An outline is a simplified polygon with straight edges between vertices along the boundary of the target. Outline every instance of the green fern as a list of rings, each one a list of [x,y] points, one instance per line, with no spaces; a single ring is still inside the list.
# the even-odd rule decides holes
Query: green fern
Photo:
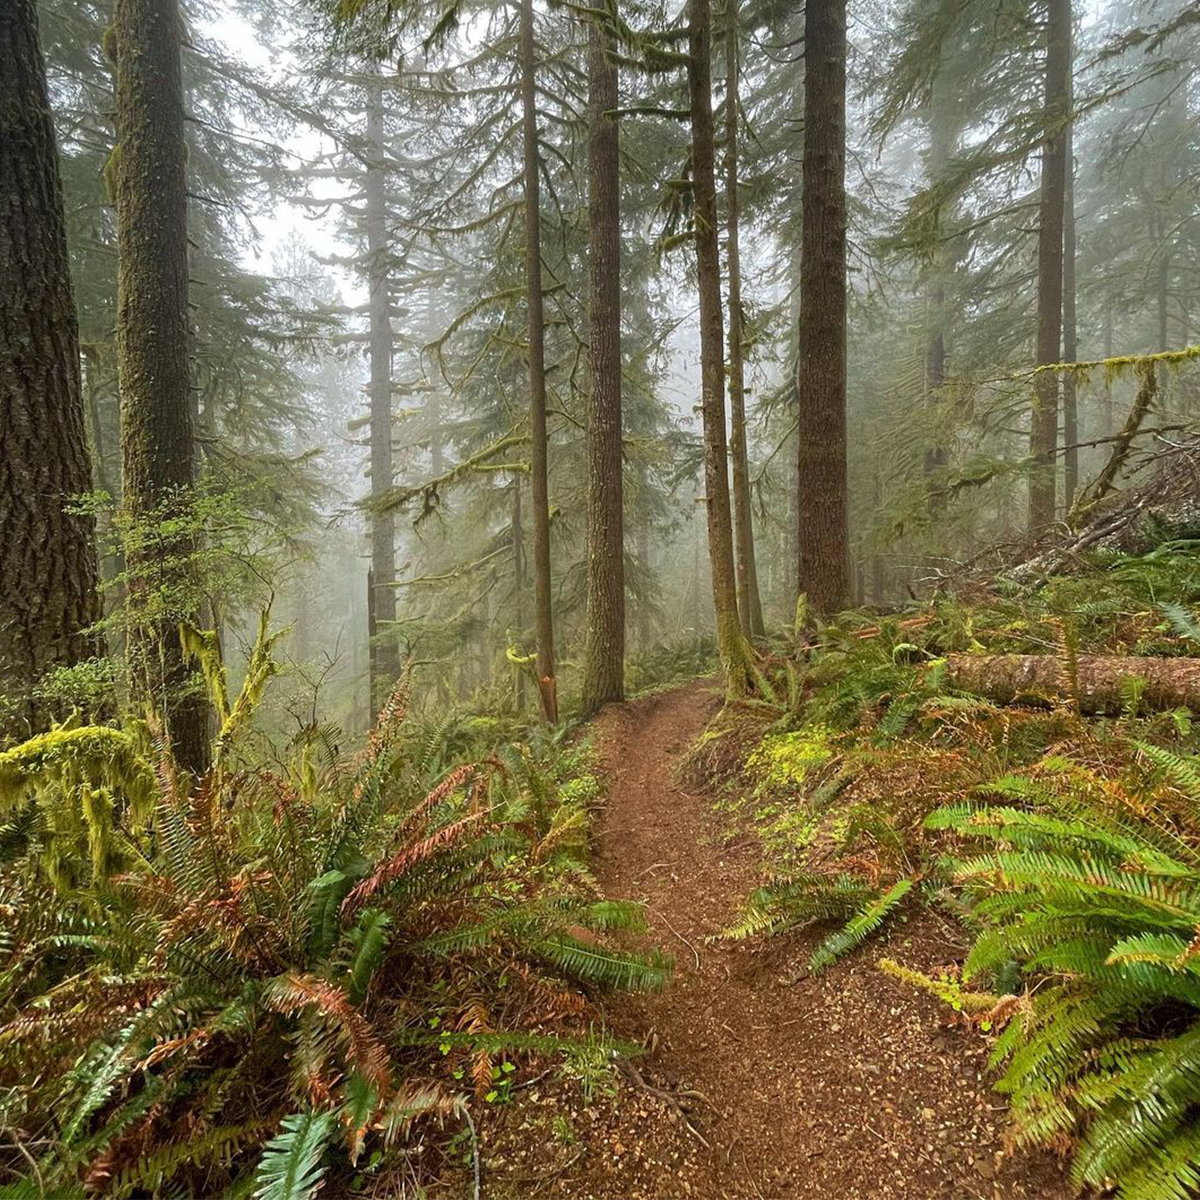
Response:
[[[118,1169],[105,1189],[104,1194],[116,1200],[143,1192],[158,1193],[182,1166],[192,1167],[211,1166],[226,1167],[243,1150],[260,1142],[264,1129],[260,1122],[249,1121],[235,1126],[220,1126],[197,1134],[184,1141],[167,1143],[138,1158],[133,1162]]]
[[[888,917],[900,904],[911,889],[914,881],[910,879],[903,879],[892,885],[882,896],[867,905],[841,929],[823,941],[810,957],[809,968],[815,975],[857,947],[881,926]]]
[[[255,1200],[309,1200],[318,1190],[325,1172],[320,1161],[334,1129],[334,1113],[305,1111],[287,1117],[283,1120],[280,1133],[266,1144],[256,1175]]]
[[[378,909],[367,909],[360,914],[354,927],[348,934],[348,941],[352,951],[352,958],[349,968],[349,997],[352,1003],[359,1004],[364,999],[371,980],[383,957],[392,920],[388,913]]]
[[[1126,809],[1097,809],[1084,795],[1095,782],[1081,765],[1059,762],[1023,787],[1020,776],[988,790],[1029,801],[1031,807],[960,805],[933,813],[928,824],[985,844],[982,853],[952,863],[953,874],[977,900],[972,913],[982,929],[964,967],[964,979],[988,976],[1013,960],[1040,981],[996,1043],[992,1059],[1004,1069],[997,1086],[1009,1096],[1024,1141],[1050,1141],[1069,1133],[1080,1137],[1073,1168],[1077,1183],[1100,1189],[1114,1187],[1121,1200],[1192,1197],[1200,1180],[1200,1143],[1192,1117],[1200,1103],[1200,897],[1200,851],[1154,818],[1133,820]],[[1136,747],[1195,804],[1200,803],[1200,775],[1191,759],[1139,742]],[[1147,798],[1141,795],[1128,809],[1147,810]]]
[[[546,938],[534,947],[543,959],[568,976],[586,982],[623,990],[660,990],[670,977],[673,962],[658,950],[644,955],[614,950],[606,947],[582,942],[564,933]]]
[[[644,932],[645,912],[638,904],[595,900],[581,860],[595,790],[585,752],[557,738],[538,737],[447,769],[447,720],[428,738],[413,738],[405,726],[403,689],[389,702],[362,755],[342,757],[330,731],[296,738],[283,764],[255,765],[250,720],[274,671],[264,623],[246,685],[227,711],[215,767],[196,782],[177,773],[164,740],[138,728],[68,727],[0,755],[0,807],[12,812],[0,836],[0,1074],[23,1083],[20,1123],[37,1129],[45,1147],[37,1167],[53,1195],[105,1189],[113,1193],[303,1195],[347,1187],[359,1152],[385,1151],[421,1113],[454,1114],[459,1102],[442,1049],[447,1025],[480,1022],[511,1053],[574,1054],[578,1042],[554,1036],[522,1042],[525,1021],[550,1029],[557,1014],[578,1016],[585,988],[660,988],[670,973],[669,959],[608,946],[610,932]],[[195,636],[215,690],[224,687],[215,639]],[[437,1035],[422,1042],[393,1032],[400,1012]],[[255,1174],[253,1149],[267,1130],[280,1130]]]
[[[753,891],[748,898],[741,918],[722,933],[725,938],[738,939],[764,934],[775,934],[820,921],[845,921],[850,919],[875,897],[870,885],[852,875],[827,876],[812,872],[783,876]]]

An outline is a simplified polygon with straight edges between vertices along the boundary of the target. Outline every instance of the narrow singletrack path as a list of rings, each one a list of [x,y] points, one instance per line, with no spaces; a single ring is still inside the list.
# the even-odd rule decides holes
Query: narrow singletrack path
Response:
[[[591,1148],[575,1169],[557,1180],[551,1194],[673,1200],[684,1197],[724,1200],[1010,1200],[1072,1196],[1058,1163],[1047,1154],[1004,1153],[1005,1103],[989,1089],[984,1039],[954,1026],[944,1007],[883,975],[874,964],[882,951],[923,969],[953,960],[962,950],[961,933],[935,911],[919,911],[891,932],[885,949],[873,944],[818,977],[787,983],[812,946],[795,937],[754,944],[706,941],[730,922],[745,894],[762,879],[757,840],[745,833],[727,842],[728,824],[710,797],[679,786],[675,768],[720,703],[712,681],[700,681],[604,711],[594,731],[609,792],[599,834],[597,874],[608,896],[646,901],[653,943],[675,956],[676,977],[663,993],[610,999],[607,1016],[616,1034],[649,1047],[626,1078],[629,1093],[649,1100],[643,1124],[624,1122],[615,1144]],[[663,1146],[663,1111],[672,1119],[670,1147]]]

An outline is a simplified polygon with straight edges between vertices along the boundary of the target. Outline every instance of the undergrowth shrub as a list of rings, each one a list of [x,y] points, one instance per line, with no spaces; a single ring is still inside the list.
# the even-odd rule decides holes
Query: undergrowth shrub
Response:
[[[665,959],[612,949],[605,934],[644,926],[639,906],[595,899],[583,855],[588,810],[597,793],[584,750],[524,743],[451,767],[435,730],[408,729],[404,686],[389,699],[362,753],[348,754],[331,728],[310,727],[273,766],[248,755],[250,719],[274,666],[265,621],[240,695],[230,702],[214,641],[192,634],[220,721],[210,772],[197,781],[176,771],[162,735],[142,727],[66,725],[0,755],[0,1113],[9,1138],[0,1160],[18,1180],[0,1191],[9,1196],[251,1195],[269,1200],[310,1196],[323,1181],[339,1196],[387,1169],[408,1125],[423,1115],[449,1115],[491,1088],[497,1064],[519,1055],[567,1055],[569,1063],[610,1056],[611,1044],[583,1020],[587,989],[660,987],[669,969]]]
[[[719,668],[719,660],[715,639],[711,634],[698,637],[661,643],[630,656],[626,663],[626,693],[632,697],[713,673]]]
[[[978,851],[952,860],[949,869],[972,903],[972,918],[981,930],[963,969],[965,979],[993,979],[1015,963],[1028,980],[1025,994],[994,1048],[993,1063],[1003,1068],[998,1087],[1009,1095],[1021,1140],[1050,1143],[1077,1136],[1073,1172],[1078,1183],[1116,1192],[1124,1200],[1187,1200],[1200,1182],[1200,938],[1200,837],[1200,760],[1141,742],[1123,770],[1104,772],[1070,757],[1050,756],[1033,773],[1003,777],[967,801],[931,814],[930,826],[954,831]]]
[[[723,718],[692,752],[698,764],[719,762],[718,746],[741,748],[738,798],[722,804],[751,820],[761,839],[768,868],[768,880],[749,896],[727,936],[780,933],[832,921],[843,925],[813,952],[809,966],[816,971],[858,944],[901,907],[917,882],[927,879],[949,832],[925,825],[925,815],[990,781],[1034,766],[1055,746],[1110,753],[1105,722],[1083,720],[1067,702],[1042,709],[1004,706],[948,687],[944,656],[953,652],[1057,654],[1070,663],[1077,653],[1193,654],[1200,643],[1200,626],[1188,606],[1200,599],[1200,546],[1191,543],[1166,545],[1140,558],[1108,552],[1080,562],[1074,572],[1028,589],[1005,583],[972,603],[947,595],[894,617],[848,612],[815,631],[802,631],[773,666],[774,692],[737,706],[759,722],[753,738],[730,736],[735,722]],[[1131,681],[1121,728],[1145,739],[1189,734],[1193,720],[1185,711],[1141,718],[1137,681]]]

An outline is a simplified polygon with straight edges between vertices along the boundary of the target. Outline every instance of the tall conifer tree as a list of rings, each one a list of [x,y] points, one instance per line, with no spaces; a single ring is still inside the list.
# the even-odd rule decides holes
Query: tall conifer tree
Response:
[[[724,384],[724,348],[714,164],[714,129],[711,90],[711,12],[709,0],[689,0],[689,41],[688,76],[692,145],[693,203],[699,296],[701,359],[701,409],[703,429],[705,498],[718,647],[730,693],[742,692],[748,685],[750,651],[742,632],[738,610],[729,487]]]
[[[739,73],[740,69],[738,0],[726,0],[725,59],[725,167],[729,314],[730,451],[731,455],[738,608],[743,632],[748,636],[761,636],[765,630],[754,543],[745,402],[744,323],[741,286],[739,179]]]
[[[798,376],[799,589],[816,615],[830,615],[846,605],[850,597],[848,533],[846,414],[846,207],[845,174],[846,0],[808,0],[805,10],[803,194]]]
[[[532,552],[534,583],[536,669],[543,717],[551,724],[557,721],[557,689],[552,606],[544,302],[541,259],[540,164],[537,112],[536,49],[533,0],[521,0],[520,33],[524,211],[530,393]]]
[[[12,707],[0,720],[18,722],[23,733],[42,725],[49,715],[33,695],[33,686],[47,670],[83,659],[92,647],[87,631],[98,615],[92,521],[69,511],[70,497],[90,489],[90,472],[84,428],[77,315],[69,270],[60,169],[33,0],[12,0],[0,23],[0,296],[0,691]]]
[[[172,523],[185,514],[194,482],[194,447],[189,359],[187,184],[184,104],[181,77],[181,17],[177,0],[118,0],[115,7],[116,95],[115,199],[118,240],[117,358],[120,382],[123,504],[130,518],[143,528],[155,526],[165,537],[139,536],[130,563],[130,597],[135,623],[130,648],[133,684],[160,715],[179,763],[189,769],[202,771],[208,760],[206,704],[191,687],[174,615],[139,622],[138,613],[158,613],[165,571],[196,548],[189,535],[172,532]]]
[[[366,137],[368,161],[365,185],[368,290],[369,430],[372,498],[377,500],[388,493],[393,485],[392,336],[388,224],[382,79],[377,64],[373,69],[366,88]],[[399,672],[399,659],[394,629],[396,614],[396,588],[395,513],[379,505],[370,512],[371,564],[370,573],[372,632],[370,693],[372,708],[377,711],[385,703]]]
[[[617,67],[607,52],[607,39],[601,19],[593,18],[589,29],[589,300],[588,517],[588,584],[583,709],[589,715],[605,703],[623,698],[625,636],[622,439],[620,225]]]
[[[1064,221],[1066,189],[1067,120],[1070,90],[1070,0],[1046,0],[1046,50],[1044,88],[1046,133],[1042,148],[1037,259],[1037,311],[1036,360],[1039,365],[1055,363],[1062,358]],[[1030,437],[1029,533],[1035,536],[1054,520],[1056,491],[1054,463],[1058,429],[1059,379],[1055,371],[1041,371],[1036,377]]]

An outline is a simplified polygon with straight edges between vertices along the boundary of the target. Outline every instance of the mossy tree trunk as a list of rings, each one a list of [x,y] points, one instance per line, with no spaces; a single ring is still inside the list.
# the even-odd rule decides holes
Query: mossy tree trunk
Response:
[[[807,597],[808,611],[824,617],[846,606],[850,593],[847,496],[846,417],[846,228],[845,151],[846,0],[809,0],[805,10],[803,196],[798,380],[799,590]]]
[[[1048,705],[1067,700],[1083,715],[1118,715],[1125,711],[1135,694],[1142,709],[1160,711],[1184,707],[1200,712],[1200,662],[1190,658],[1079,655],[1073,664],[1053,655],[995,655],[951,654],[947,660],[947,679],[951,687],[983,696],[996,702]]]
[[[754,542],[745,403],[744,322],[741,293],[739,179],[739,22],[737,0],[726,0],[725,58],[726,78],[725,117],[725,165],[729,315],[730,444],[732,473],[737,595],[742,630],[749,637],[761,637],[765,632]]]
[[[536,669],[543,717],[550,725],[557,722],[557,690],[553,628],[548,471],[548,448],[545,361],[545,326],[541,258],[539,151],[537,123],[536,53],[533,0],[520,0],[521,87],[523,122],[523,183],[526,232],[526,279],[527,287],[530,394],[532,556],[534,578]]]
[[[701,407],[703,431],[706,514],[716,628],[719,651],[730,695],[748,690],[752,650],[742,632],[738,610],[730,501],[724,394],[723,330],[714,167],[714,134],[711,89],[711,13],[709,0],[689,0],[689,47],[688,72],[691,121],[695,234],[698,272],[701,357]]]
[[[522,482],[520,473],[514,473],[511,484],[511,536],[513,575],[512,588],[512,605],[515,637],[519,640],[523,637],[525,629],[526,556],[525,536],[522,506]],[[523,712],[525,707],[525,674],[518,670],[515,681],[515,697],[518,711]]]
[[[622,433],[620,232],[618,123],[615,113],[618,103],[618,74],[615,62],[608,56],[604,26],[594,17],[589,28],[589,322],[588,495],[587,499],[588,553],[587,625],[582,693],[584,715],[591,715],[605,703],[623,699],[625,626]]]
[[[1076,285],[1076,263],[1077,243],[1074,192],[1073,137],[1069,127],[1066,134],[1065,160],[1066,165],[1064,208],[1063,314],[1062,361],[1070,363],[1078,360],[1078,335]],[[1071,511],[1079,490],[1079,455],[1078,378],[1076,373],[1068,371],[1062,381],[1064,482],[1064,514]]]
[[[0,25],[0,482],[0,725],[20,737],[36,731],[53,715],[33,694],[33,686],[50,669],[86,658],[94,647],[86,630],[99,616],[93,521],[67,511],[70,498],[91,488],[84,417],[77,317],[70,278],[60,173],[34,0],[9,0]]]
[[[130,557],[129,603],[135,624],[129,647],[133,683],[161,717],[179,764],[192,771],[203,771],[209,759],[206,698],[193,685],[180,643],[177,620],[195,613],[176,613],[169,592],[177,568],[196,548],[190,536],[166,534],[168,520],[186,515],[194,483],[194,449],[189,363],[187,191],[181,56],[181,19],[177,0],[117,0],[114,15],[116,59],[116,142],[114,168],[118,255],[117,357],[121,392],[123,504],[134,525],[155,530]]]

